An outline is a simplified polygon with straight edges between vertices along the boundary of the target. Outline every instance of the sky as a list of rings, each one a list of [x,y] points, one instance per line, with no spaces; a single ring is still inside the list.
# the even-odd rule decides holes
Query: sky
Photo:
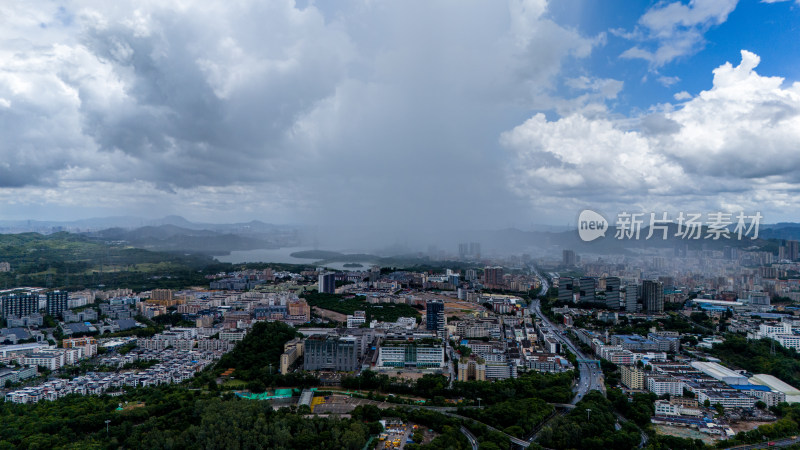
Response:
[[[261,221],[311,225],[338,230],[383,230],[387,235],[451,229],[529,228],[532,224],[573,225],[580,211],[761,212],[765,222],[800,221],[800,40],[800,1],[693,0],[689,1],[572,0],[402,1],[177,0],[61,1],[8,0],[0,4],[0,218],[62,220],[121,215],[156,218],[170,213],[205,222]]]

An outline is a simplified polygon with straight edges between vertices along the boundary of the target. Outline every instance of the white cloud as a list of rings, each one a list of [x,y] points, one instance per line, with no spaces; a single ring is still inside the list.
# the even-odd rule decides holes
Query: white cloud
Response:
[[[679,77],[675,76],[670,77],[668,76],[662,76],[657,79],[659,83],[667,87],[669,87],[681,81]]]
[[[762,76],[755,72],[760,57],[743,50],[741,63],[737,66],[727,63],[715,69],[712,87],[692,98],[686,93],[676,94],[676,98],[691,98],[679,107],[664,106],[663,111],[639,118],[640,127],[628,128],[625,121],[612,121],[607,118],[588,118],[576,113],[550,122],[541,113],[502,135],[501,142],[514,156],[509,168],[510,186],[535,204],[545,202],[613,208],[635,203],[648,210],[658,206],[693,205],[707,209],[733,205],[778,211],[790,205],[796,208],[800,203],[779,193],[800,190],[800,153],[796,150],[800,137],[800,82],[784,87],[782,78]]]
[[[692,98],[691,94],[690,94],[686,91],[681,91],[679,92],[674,94],[674,99],[678,101],[686,100]]]
[[[742,51],[742,61],[736,68],[728,62],[714,70],[713,88],[703,92],[668,116],[682,125],[681,131],[662,144],[665,152],[680,161],[692,173],[710,173],[722,176],[745,178],[760,178],[777,175],[792,181],[800,181],[795,174],[800,167],[800,155],[796,150],[800,137],[800,84],[796,83],[783,89],[783,78],[759,76],[754,70],[761,60],[758,56],[748,51]]]
[[[616,33],[621,36],[641,42],[622,53],[620,57],[632,59],[643,59],[649,62],[652,69],[660,67],[680,57],[693,54],[702,48],[705,42],[703,34],[710,28],[724,23],[729,15],[735,8],[738,0],[692,0],[687,4],[677,1],[670,3],[658,3],[645,13],[638,21],[642,31],[630,34]]]

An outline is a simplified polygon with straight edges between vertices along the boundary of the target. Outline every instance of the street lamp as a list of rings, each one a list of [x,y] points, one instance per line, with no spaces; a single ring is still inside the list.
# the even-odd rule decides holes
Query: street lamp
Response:
[[[107,434],[107,438],[109,434],[109,424],[111,421],[107,419],[108,420],[105,420]]]
[[[589,422],[590,414],[592,410],[589,408],[587,408],[587,422]]]
[[[477,398],[478,404],[478,406],[479,410],[481,406],[480,405],[481,400],[482,400],[481,398]]]

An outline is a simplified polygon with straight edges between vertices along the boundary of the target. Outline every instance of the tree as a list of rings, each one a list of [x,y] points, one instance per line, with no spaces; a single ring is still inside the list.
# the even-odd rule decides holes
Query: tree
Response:
[[[755,403],[755,405],[756,407],[762,410],[766,409],[767,406],[766,403],[760,400]]]
[[[709,399],[708,398],[704,401],[703,406],[706,408],[710,408],[711,404]]]
[[[352,411],[351,416],[352,418],[366,422],[374,422],[380,420],[382,416],[381,410],[377,406],[368,404],[366,405],[359,405]]]
[[[254,393],[261,393],[265,391],[266,389],[265,385],[261,380],[257,379],[256,380],[250,381],[247,385],[247,389]]]

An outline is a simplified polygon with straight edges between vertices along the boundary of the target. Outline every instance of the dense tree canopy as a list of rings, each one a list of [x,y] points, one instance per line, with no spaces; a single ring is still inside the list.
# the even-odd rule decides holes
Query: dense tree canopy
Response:
[[[787,349],[776,343],[774,347],[774,355],[771,350],[772,344],[769,339],[755,340],[749,340],[742,336],[731,334],[727,334],[723,343],[714,345],[710,352],[728,365],[741,368],[753,373],[766,373],[777,377],[793,386],[800,386],[800,360],[796,351],[792,349]]]
[[[46,401],[31,405],[0,404],[0,448],[21,448],[40,449],[63,448],[115,448],[156,449],[160,448],[243,449],[361,449],[369,436],[369,427],[357,421],[320,418],[307,418],[286,408],[276,412],[268,402],[241,400],[229,395],[222,398],[177,386],[159,388],[138,389],[120,398],[89,396],[69,396],[53,402]],[[124,410],[116,410],[120,401],[129,401]],[[107,437],[104,420],[110,420]]]
[[[389,322],[394,322],[401,317],[420,317],[420,311],[411,306],[406,304],[385,303],[375,304],[367,303],[364,297],[358,297],[346,298],[342,295],[338,294],[333,294],[319,293],[315,291],[310,291],[302,294],[310,306],[314,306],[343,314],[351,315],[356,311],[362,310],[366,312],[367,322],[374,320]]]
[[[631,449],[637,447],[640,442],[640,434],[636,426],[629,422],[622,423],[617,431],[615,427],[617,421],[611,402],[600,393],[596,391],[590,391],[576,406],[570,413],[555,420],[553,424],[545,426],[540,435],[540,442],[543,446],[553,448],[608,449]]]
[[[459,410],[459,414],[476,419],[481,422],[502,430],[511,435],[522,438],[530,434],[534,429],[538,425],[554,411],[553,406],[538,398],[524,398],[526,399],[509,400],[495,404],[483,409],[477,409],[463,408]]]
[[[281,322],[257,322],[248,333],[242,341],[238,342],[234,349],[223,356],[217,364],[218,373],[230,368],[235,369],[235,375],[237,379],[252,380],[259,378],[266,378],[277,373],[279,369],[280,357],[284,350],[284,344],[300,334],[293,328]]]

